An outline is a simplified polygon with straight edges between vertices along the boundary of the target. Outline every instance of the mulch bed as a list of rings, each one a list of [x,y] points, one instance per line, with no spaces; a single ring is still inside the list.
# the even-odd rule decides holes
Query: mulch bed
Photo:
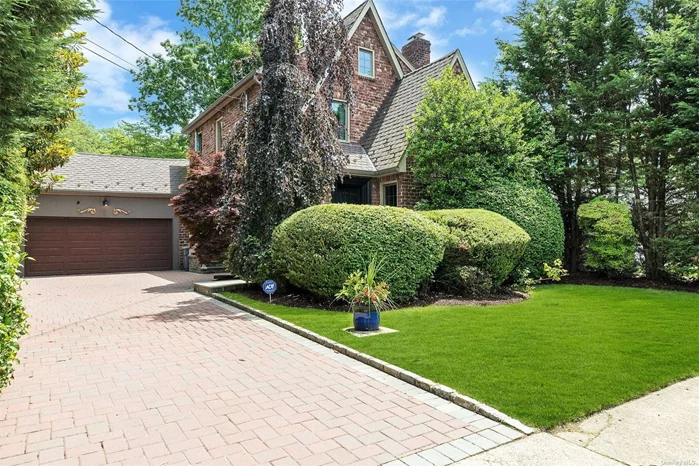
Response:
[[[513,291],[502,291],[501,293],[492,295],[473,297],[456,296],[448,294],[434,292],[417,298],[407,303],[400,303],[397,308],[428,306],[432,305],[439,306],[485,306],[516,303],[528,299],[528,294]],[[347,303],[340,301],[324,300],[298,290],[281,290],[273,295],[272,303],[289,307],[321,309],[342,312],[349,312],[349,307]],[[265,302],[269,302],[269,297],[261,290],[250,288],[239,292],[251,299]]]
[[[699,293],[699,281],[689,282],[655,280],[651,280],[646,278],[611,278],[593,274],[577,273],[576,274],[563,277],[560,283],[566,284],[585,285],[613,286],[639,288]]]

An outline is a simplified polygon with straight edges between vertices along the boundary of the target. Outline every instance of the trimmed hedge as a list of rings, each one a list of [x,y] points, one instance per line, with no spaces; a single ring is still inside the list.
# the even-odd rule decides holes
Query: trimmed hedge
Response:
[[[462,198],[454,199],[449,205],[433,207],[448,208],[452,207],[488,210],[500,214],[515,223],[526,231],[531,240],[512,276],[520,276],[525,269],[529,269],[530,277],[537,279],[543,276],[543,263],[551,265],[558,259],[562,259],[565,239],[563,222],[559,208],[552,196],[542,187],[535,187],[509,182],[504,182],[486,189],[474,191]]]
[[[387,282],[390,287],[392,300],[405,301],[415,297],[420,286],[429,280],[442,259],[448,235],[447,230],[417,212],[401,208],[340,204],[326,204],[305,209],[294,214],[276,228],[273,235],[271,254],[274,269],[293,285],[321,297],[332,297],[338,292],[349,274],[365,267],[372,258],[383,261],[383,268],[378,278]]]
[[[531,240],[528,234],[513,222],[499,214],[481,209],[456,209],[421,212],[428,218],[448,228],[451,234],[451,239],[447,245],[443,260],[436,273],[436,282],[449,288],[477,294],[490,291],[504,282],[517,264]]]
[[[0,324],[0,390],[8,384],[12,377],[14,365],[17,361],[18,343],[19,338],[27,332],[26,314],[19,293],[21,282],[18,273],[24,256],[21,252],[21,246],[23,238],[26,209],[25,192],[5,179],[0,178]]]
[[[578,218],[580,227],[585,237],[583,246],[584,264],[585,269],[605,273],[609,275],[629,274],[636,268],[635,255],[637,239],[628,207],[620,204],[608,201],[603,198],[598,198],[588,203],[581,205],[578,209]]]

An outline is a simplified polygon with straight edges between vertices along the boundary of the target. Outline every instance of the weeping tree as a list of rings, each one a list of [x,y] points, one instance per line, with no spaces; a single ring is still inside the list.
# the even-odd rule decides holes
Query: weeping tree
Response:
[[[229,253],[228,265],[231,270],[250,280],[262,280],[269,271],[265,269],[267,249],[274,228],[294,212],[320,203],[331,194],[336,178],[341,175],[347,162],[338,141],[338,121],[330,107],[334,98],[352,102],[351,84],[352,70],[346,29],[340,15],[342,0],[272,0],[265,14],[259,46],[263,66],[260,98],[253,103],[246,118],[239,123],[227,149],[224,176],[227,191],[221,202],[229,210],[237,202],[241,213],[239,226]]]

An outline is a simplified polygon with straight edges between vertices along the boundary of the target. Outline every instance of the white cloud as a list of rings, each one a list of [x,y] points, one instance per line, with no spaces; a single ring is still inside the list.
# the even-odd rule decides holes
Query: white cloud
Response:
[[[132,93],[128,90],[131,79],[130,73],[112,64],[90,52],[85,50],[85,55],[89,61],[82,69],[87,77],[86,86],[88,93],[85,99],[85,105],[109,113],[128,113],[128,103]],[[96,16],[98,20],[149,54],[164,53],[160,43],[166,40],[176,41],[177,37],[174,31],[167,27],[167,23],[160,18],[152,16],[143,18],[133,23],[127,23],[113,19],[111,5],[105,0],[96,3],[101,12]],[[74,30],[87,32],[87,38],[116,55],[117,57],[89,42],[85,43],[85,47],[128,69],[133,68],[137,59],[145,55],[94,21],[86,21],[75,26]]]
[[[518,0],[479,0],[476,4],[476,9],[493,11],[501,14],[505,14],[513,10]]]
[[[382,15],[382,20],[384,24],[387,29],[392,30],[399,29],[412,23],[415,23],[418,18],[418,15],[413,13],[407,13],[401,15],[389,10],[385,10],[385,11]]]
[[[459,36],[478,35],[482,35],[486,33],[487,29],[483,25],[483,18],[479,18],[475,20],[472,26],[466,26],[453,32],[454,34]]]
[[[513,31],[515,28],[510,24],[506,22],[501,19],[496,19],[491,22],[490,26],[493,31],[498,32]]]
[[[421,27],[438,26],[443,24],[447,11],[446,7],[442,6],[431,8],[428,16],[421,18],[417,21],[417,25]]]

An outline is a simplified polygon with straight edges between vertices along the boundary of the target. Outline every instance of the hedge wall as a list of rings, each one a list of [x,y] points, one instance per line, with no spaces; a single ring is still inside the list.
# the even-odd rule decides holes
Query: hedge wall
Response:
[[[583,249],[584,268],[588,270],[605,273],[609,275],[629,274],[636,268],[635,255],[637,239],[633,225],[630,211],[627,206],[608,201],[603,198],[598,198],[588,203],[581,205],[578,209],[578,216],[580,227],[584,234]]]
[[[503,182],[486,189],[474,191],[461,198],[452,200],[449,205],[439,206],[433,208],[461,208],[482,209],[498,213],[517,224],[529,234],[531,240],[513,274],[518,276],[524,268],[529,270],[531,278],[540,278],[543,273],[543,264],[547,262],[550,266],[556,259],[562,259],[564,251],[564,231],[563,222],[559,208],[551,195],[542,187],[534,187],[508,182]]]
[[[405,301],[414,297],[420,286],[430,279],[442,259],[448,235],[447,230],[417,212],[401,208],[340,204],[326,204],[305,209],[294,214],[276,228],[273,236],[271,252],[273,268],[293,285],[322,297],[332,297],[338,292],[349,274],[365,267],[373,257],[385,262],[380,278],[390,285],[392,300]]]
[[[504,282],[512,271],[522,256],[530,241],[529,235],[513,222],[497,213],[478,209],[457,209],[421,212],[428,218],[448,228],[452,236],[447,246],[443,260],[435,275],[436,282],[453,291],[462,291],[476,294],[490,291]]]
[[[12,378],[14,364],[17,363],[18,339],[27,332],[26,314],[19,295],[21,280],[18,275],[23,257],[21,246],[23,239],[26,208],[25,192],[4,178],[0,178],[0,308],[1,312],[0,317],[0,389],[4,388]]]

